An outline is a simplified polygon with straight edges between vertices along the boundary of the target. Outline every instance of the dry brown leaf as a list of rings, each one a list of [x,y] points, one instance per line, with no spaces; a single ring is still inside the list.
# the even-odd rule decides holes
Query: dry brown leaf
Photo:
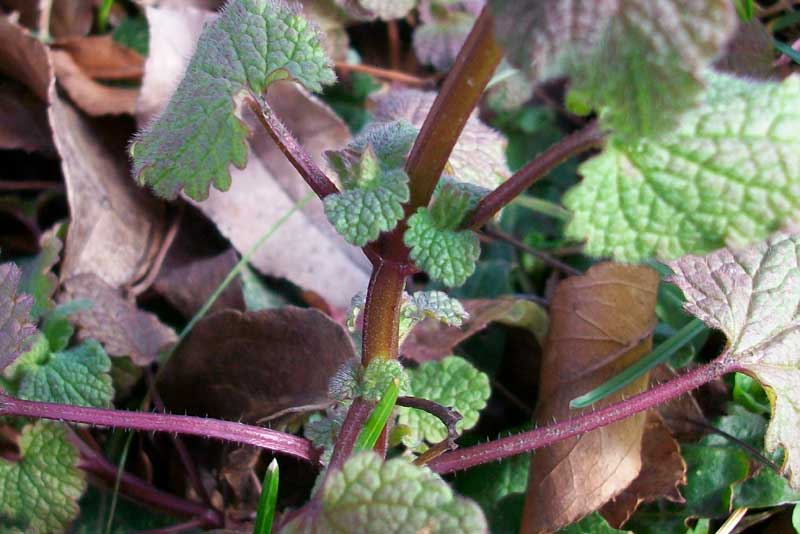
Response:
[[[353,295],[367,286],[369,265],[360,250],[347,244],[328,223],[320,202],[312,201],[283,225],[251,260],[252,265],[265,274],[286,278],[301,287],[315,292],[337,307],[347,307]],[[216,224],[219,230],[240,253],[248,250],[269,227],[310,191],[307,186],[246,108],[242,114],[253,132],[250,155],[246,169],[231,168],[232,184],[228,192],[212,190],[207,200],[195,205]],[[142,124],[163,106],[180,77],[204,22],[211,20],[214,14],[195,10],[175,10],[148,8],[146,12],[150,27],[150,55],[147,61],[137,116]],[[326,106],[291,83],[276,83],[269,88],[268,100],[277,114],[311,155],[321,163],[323,150],[340,147],[349,139],[348,128]]]
[[[124,299],[119,290],[115,289],[93,274],[80,274],[64,280],[62,301],[82,299],[89,299],[93,304],[90,309],[77,312],[72,316],[77,327],[79,339],[93,338],[101,342],[108,353],[113,356],[129,356],[136,365],[143,366],[150,364],[158,357],[159,351],[177,340],[174,331],[160,322],[154,314],[139,310],[135,304]]]
[[[7,17],[0,16],[0,61],[0,73],[25,85],[43,102],[48,102],[48,95],[53,79],[53,74],[47,48],[27,30],[15,23]]]
[[[51,5],[50,22],[49,32],[52,37],[57,38],[85,35],[91,30],[94,14],[94,0],[54,0]],[[42,1],[34,0],[0,0],[0,4],[7,9],[18,13],[21,24],[34,31],[38,31],[40,26]]]
[[[511,298],[499,298],[497,299],[478,299],[460,301],[470,316],[460,327],[450,326],[434,319],[426,319],[414,327],[402,344],[400,352],[404,357],[421,363],[427,361],[440,359],[452,353],[456,346],[487,327],[491,322],[498,322],[508,325],[527,329],[533,333],[542,346],[548,325],[547,313],[538,305],[530,301]]]
[[[744,77],[766,79],[776,76],[773,66],[774,56],[772,35],[762,22],[756,19],[746,22],[740,22],[736,32],[726,45],[724,53],[714,64],[715,69]]]
[[[673,502],[684,502],[678,487],[686,484],[686,464],[681,455],[679,443],[673,438],[669,429],[656,411],[648,414],[641,446],[642,452],[642,467],[638,477],[625,490],[603,506],[600,511],[612,527],[621,528],[633,514],[641,503],[653,501],[660,498],[665,498]]]
[[[0,81],[0,149],[18,149],[30,152],[38,152],[48,156],[55,156],[55,150],[51,137],[44,103],[36,98],[30,91],[13,81]]]
[[[106,86],[95,81],[76,64],[71,55],[66,51],[52,49],[50,53],[58,81],[64,88],[72,100],[84,111],[94,116],[131,114],[135,112],[138,89]]]
[[[93,79],[116,80],[136,80],[142,77],[144,64],[144,58],[137,52],[114,41],[111,35],[70,38],[58,41],[53,44],[53,48],[68,52],[77,66],[88,76]]]
[[[48,113],[56,145],[62,160],[62,168],[67,190],[71,219],[65,245],[62,279],[81,273],[94,273],[111,286],[116,288],[133,282],[149,261],[149,250],[157,243],[163,227],[163,206],[144,191],[136,187],[129,174],[125,146],[130,132],[119,123],[107,120],[100,122],[84,117],[67,102],[55,95]]]
[[[355,350],[345,329],[317,310],[287,307],[282,309],[243,313],[231,310],[218,313],[199,321],[165,367],[159,385],[165,403],[172,411],[235,420],[254,421],[290,407],[326,402],[329,378],[349,359],[355,357]]]
[[[652,346],[651,332],[655,322],[655,307],[659,277],[653,270],[640,266],[604,263],[593,266],[585,275],[564,280],[555,290],[550,307],[551,321],[543,358],[536,414],[537,424],[542,425],[576,416],[581,412],[569,409],[569,400],[598,386],[649,352]],[[532,456],[530,470],[531,475],[524,508],[522,532],[534,533],[555,531],[596,510],[625,489],[638,476],[642,464],[641,449],[646,414],[642,413],[627,419],[561,442],[537,452]],[[648,387],[649,377],[645,375],[609,398],[597,403],[599,407],[643,391]]]

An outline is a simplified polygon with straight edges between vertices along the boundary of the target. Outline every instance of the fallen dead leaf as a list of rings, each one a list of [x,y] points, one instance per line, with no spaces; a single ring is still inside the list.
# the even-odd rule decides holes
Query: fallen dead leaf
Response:
[[[55,148],[52,142],[51,135],[44,103],[35,97],[28,89],[13,81],[0,81],[0,149],[17,149],[29,152],[37,152],[50,157],[55,156]]]
[[[167,407],[174,412],[253,422],[287,408],[326,402],[329,378],[349,359],[355,357],[355,350],[345,329],[317,310],[287,307],[280,309],[245,313],[229,310],[212,315],[199,322],[166,365],[158,385]]]
[[[136,187],[129,174],[125,144],[130,134],[126,122],[107,120],[101,121],[85,118],[67,102],[54,94],[49,116],[57,149],[62,159],[61,164],[66,185],[71,217],[61,274],[63,279],[82,273],[94,273],[109,285],[116,288],[132,283],[149,264],[152,249],[157,245],[164,226],[163,206],[144,191]]]
[[[74,60],[70,53],[62,50],[51,49],[50,53],[58,81],[76,105],[92,116],[134,114],[138,95],[138,89],[108,86],[94,81]]]
[[[509,326],[523,328],[533,333],[540,345],[544,345],[544,339],[547,332],[548,320],[546,311],[535,303],[530,301],[505,297],[496,299],[462,300],[462,304],[470,317],[459,327],[449,326],[433,319],[426,319],[415,326],[403,342],[400,351],[403,357],[421,363],[427,361],[440,359],[452,353],[456,346],[484,329],[493,321]]]
[[[135,80],[140,79],[143,73],[144,59],[139,53],[118,43],[109,35],[71,38],[57,41],[51,47],[69,53],[75,63],[85,75],[93,79],[116,80]]]
[[[29,89],[43,102],[48,102],[48,94],[53,81],[53,73],[48,54],[47,48],[26,29],[12,21],[9,17],[0,17],[0,50],[4,51],[0,57],[0,73],[23,84]]]
[[[328,223],[320,202],[312,201],[300,212],[287,221],[253,257],[251,264],[264,274],[285,278],[305,289],[312,290],[337,307],[347,307],[353,295],[364,288],[368,283],[369,264],[361,251],[347,244]],[[253,133],[247,167],[241,170],[231,168],[232,186],[228,192],[213,190],[207,200],[195,205],[216,224],[220,232],[242,253],[249,249],[270,226],[311,190],[265,133],[247,107],[242,115]],[[215,14],[194,10],[176,10],[148,8],[146,13],[150,26],[150,55],[147,61],[137,116],[141,125],[161,108],[179,80],[204,23],[212,19]],[[345,124],[323,104],[291,83],[278,83],[270,87],[267,98],[277,114],[311,155],[321,164],[323,150],[340,147],[349,139],[349,132]]]
[[[727,44],[724,52],[714,65],[715,69],[731,73],[738,76],[762,79],[768,79],[778,76],[773,66],[774,57],[772,36],[770,32],[760,20],[754,19],[748,22],[740,22],[736,32]]]
[[[601,513],[613,528],[621,528],[633,514],[640,504],[661,498],[680,503],[684,501],[678,486],[686,484],[686,464],[680,452],[680,447],[667,426],[657,412],[650,412],[648,415],[641,447],[642,467],[638,477],[622,492],[601,508]]]
[[[50,23],[49,32],[52,37],[59,38],[86,35],[91,29],[94,16],[94,0],[56,0],[51,3]],[[35,0],[0,0],[0,5],[11,11],[19,13],[20,23],[31,30],[38,31],[40,26],[42,2]]]
[[[83,339],[92,338],[101,342],[108,353],[113,356],[129,356],[136,365],[145,366],[156,360],[160,350],[177,340],[173,330],[165,325],[153,314],[138,309],[135,304],[124,299],[119,290],[112,287],[94,274],[81,274],[67,278],[63,283],[64,291],[60,300],[65,301],[81,299],[90,300],[93,304],[91,308],[77,312],[71,316],[78,328],[78,338]]]
[[[569,400],[598,386],[651,351],[658,281],[658,274],[647,267],[604,263],[593,266],[585,275],[565,279],[555,290],[550,307],[551,321],[543,358],[535,420],[540,425],[582,414],[569,408]],[[639,474],[642,465],[641,450],[646,414],[642,413],[627,419],[537,451],[532,458],[521,532],[534,533],[555,531],[596,510],[625,489]],[[646,374],[616,394],[596,404],[600,407],[645,390],[650,379]]]

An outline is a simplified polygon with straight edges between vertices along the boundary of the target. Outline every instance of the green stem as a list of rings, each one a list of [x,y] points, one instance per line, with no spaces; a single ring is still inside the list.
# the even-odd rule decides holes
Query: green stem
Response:
[[[511,204],[516,205],[537,213],[557,219],[564,222],[568,222],[571,218],[570,211],[559,205],[539,198],[528,195],[521,195],[513,199]]]
[[[97,27],[99,32],[101,33],[105,32],[108,20],[112,6],[113,6],[114,0],[103,0],[102,4],[98,10],[97,17]]]

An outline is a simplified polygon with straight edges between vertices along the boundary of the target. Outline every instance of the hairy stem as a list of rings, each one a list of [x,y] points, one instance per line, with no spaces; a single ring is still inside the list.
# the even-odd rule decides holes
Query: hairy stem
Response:
[[[411,199],[406,214],[414,213],[419,207],[427,205],[452,151],[470,115],[476,106],[502,57],[502,51],[494,38],[493,23],[488,7],[484,7],[459,53],[423,124],[406,163],[406,170],[410,178]]]
[[[570,157],[581,153],[602,143],[605,137],[604,133],[594,121],[582,129],[562,139],[550,147],[514,174],[506,181],[484,197],[466,220],[463,226],[467,228],[478,229],[488,221],[501,209],[535,182],[545,176],[556,166]]]
[[[61,404],[21,400],[0,394],[0,416],[16,416],[48,419],[115,428],[194,435],[251,445],[316,463],[319,457],[318,453],[308,440],[289,434],[268,429],[235,422],[187,416],[84,407]]]
[[[363,323],[362,364],[366,367],[373,358],[392,359],[397,359],[399,341],[398,336],[402,296],[405,283],[406,271],[401,265],[380,261],[374,266],[367,292]]]
[[[308,153],[299,143],[275,114],[266,101],[251,94],[247,99],[248,105],[264,128],[281,150],[285,156],[303,178],[318,197],[322,199],[331,194],[338,193],[338,188],[319,167]]]
[[[443,474],[462,470],[548,446],[568,438],[588,432],[626,418],[676,398],[721,376],[735,369],[735,362],[724,354],[707,365],[701,366],[645,392],[595,411],[541,428],[443,454],[428,464],[433,471]]]

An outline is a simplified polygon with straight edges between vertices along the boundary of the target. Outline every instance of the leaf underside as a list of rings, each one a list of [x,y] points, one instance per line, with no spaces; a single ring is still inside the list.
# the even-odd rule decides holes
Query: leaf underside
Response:
[[[0,264],[0,372],[16,359],[18,355],[28,348],[36,331],[36,326],[32,322],[30,312],[34,302],[31,296],[17,293],[21,275],[20,270],[13,263]]]

